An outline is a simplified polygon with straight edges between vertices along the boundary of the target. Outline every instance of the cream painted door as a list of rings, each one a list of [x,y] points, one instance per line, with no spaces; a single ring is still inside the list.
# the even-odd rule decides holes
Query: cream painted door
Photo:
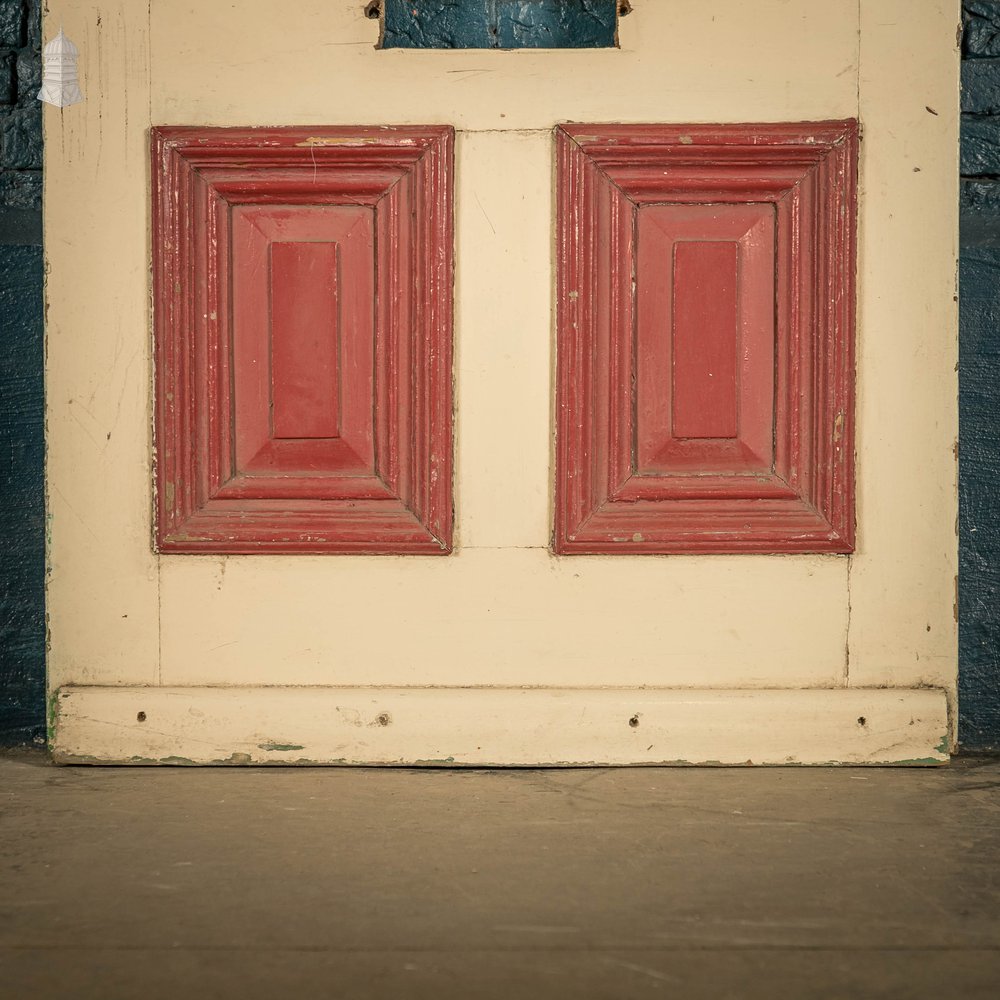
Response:
[[[46,36],[62,25],[79,46],[84,104],[46,112],[46,191],[50,681],[55,754],[65,761],[574,763],[935,762],[948,759],[956,680],[955,523],[958,2],[762,0],[634,0],[616,51],[378,51],[360,0],[191,5],[177,0],[50,3]],[[857,297],[857,548],[853,555],[557,556],[550,551],[553,495],[553,127],[562,122],[797,122],[857,118],[861,123]],[[455,548],[450,556],[157,555],[152,544],[149,128],[161,125],[383,125],[446,124],[455,127]]]

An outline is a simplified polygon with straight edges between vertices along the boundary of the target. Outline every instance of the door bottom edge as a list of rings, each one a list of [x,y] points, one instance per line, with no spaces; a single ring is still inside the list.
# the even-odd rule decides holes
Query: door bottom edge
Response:
[[[933,766],[948,763],[951,748],[946,691],[932,688],[751,689],[601,689],[197,687],[66,687],[51,695],[50,743],[53,760],[59,764],[250,766],[539,767],[686,766]]]

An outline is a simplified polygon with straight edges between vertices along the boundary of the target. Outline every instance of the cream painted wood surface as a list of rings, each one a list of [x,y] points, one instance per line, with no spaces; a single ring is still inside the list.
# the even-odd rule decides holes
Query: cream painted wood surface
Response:
[[[462,130],[548,129],[560,121],[742,121],[850,117],[856,114],[859,41],[858,0],[753,0],[635,0],[632,14],[621,21],[621,50],[489,51],[374,50],[378,26],[363,17],[364,0],[302,0],[293,4],[254,0],[199,5],[195,15],[189,0],[157,0],[151,5],[152,117],[156,123],[231,124],[447,122]],[[126,5],[142,17],[145,0]],[[902,59],[898,50],[881,58]],[[49,19],[59,18],[55,2]]]
[[[944,692],[841,689],[820,692],[795,690],[685,692],[636,690],[357,688],[166,688],[66,689],[60,692],[56,758],[65,763],[87,762],[95,747],[108,762],[158,764],[245,764],[274,763],[474,765],[769,764],[785,765],[830,763],[932,765],[947,761],[947,712]]]
[[[280,692],[275,685],[453,687],[475,716],[487,687],[575,688],[803,689],[783,723],[801,742],[834,688],[933,685],[955,700],[956,640],[952,603],[955,566],[956,305],[957,2],[765,0],[637,0],[621,28],[622,50],[486,52],[379,51],[361,0],[308,0],[287,6],[256,0],[198,6],[176,0],[53,3],[46,20],[78,42],[84,105],[45,112],[50,559],[50,689],[75,686],[73,698],[103,697],[86,687],[183,686],[207,705],[251,696],[217,687],[269,686],[252,696],[270,723],[313,719],[300,696]],[[554,557],[549,555],[552,403],[552,127],[559,121],[777,121],[853,117],[863,120],[859,302],[859,548],[856,556]],[[147,138],[150,124],[353,124],[449,122],[457,127],[456,248],[457,552],[451,558],[277,557],[156,557],[150,548],[150,360]],[[117,729],[73,722],[57,731],[60,754],[74,731],[74,756],[133,756]],[[565,737],[583,759],[625,762],[621,748],[596,722]],[[870,736],[855,724],[799,760],[862,760]],[[689,725],[670,759],[718,759]],[[941,735],[927,728],[913,757],[932,757]],[[180,722],[163,739],[187,740]],[[148,737],[130,728],[133,750]],[[238,725],[220,731],[245,742]]]
[[[378,684],[614,686],[765,687],[780,683],[795,687],[833,687],[842,684],[846,622],[844,560],[749,558],[742,560],[552,558],[543,548],[472,549],[411,568],[412,557],[225,559],[172,557],[163,561],[161,601],[164,609],[161,682],[165,684]],[[283,620],[274,622],[276,604]]]
[[[865,127],[860,179],[858,412],[859,545],[851,567],[850,679],[853,684],[938,685],[954,690],[957,660],[957,315],[958,93],[954,66],[943,55],[959,38],[958,11],[953,3],[883,0],[862,4],[862,52],[867,54],[860,77],[861,118]]]
[[[61,25],[82,51],[79,64],[85,101],[68,109],[45,108],[46,407],[48,543],[47,605],[49,626],[48,677],[52,687],[69,680],[89,684],[155,683],[159,674],[159,564],[150,547],[151,441],[147,136],[150,92],[148,28],[144,3],[84,3],[60,4],[45,17],[46,38]]]

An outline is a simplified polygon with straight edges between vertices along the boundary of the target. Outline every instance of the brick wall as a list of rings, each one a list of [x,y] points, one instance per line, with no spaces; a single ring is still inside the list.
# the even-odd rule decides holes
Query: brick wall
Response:
[[[40,84],[40,17],[38,0],[0,0],[0,208],[39,212],[41,208],[42,147],[41,106],[36,97]]]

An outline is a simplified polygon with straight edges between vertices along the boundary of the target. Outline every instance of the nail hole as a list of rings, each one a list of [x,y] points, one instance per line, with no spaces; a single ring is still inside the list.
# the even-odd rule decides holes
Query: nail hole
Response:
[[[858,725],[863,727],[867,726],[867,722],[866,717],[860,716],[857,720]]]
[[[364,12],[366,17],[370,19],[378,19],[381,15],[381,11],[380,0],[371,0],[366,6]]]
[[[383,727],[388,726],[391,722],[391,716],[386,712],[382,712],[377,716],[375,721],[378,725]]]
[[[629,0],[622,0],[619,5],[618,10],[619,16],[623,17],[626,16],[632,12],[632,8]]]
[[[639,726],[639,717],[637,713],[631,717],[628,721],[629,727],[635,728]]]
[[[145,722],[147,718],[145,711],[139,711],[136,717],[138,722]]]

